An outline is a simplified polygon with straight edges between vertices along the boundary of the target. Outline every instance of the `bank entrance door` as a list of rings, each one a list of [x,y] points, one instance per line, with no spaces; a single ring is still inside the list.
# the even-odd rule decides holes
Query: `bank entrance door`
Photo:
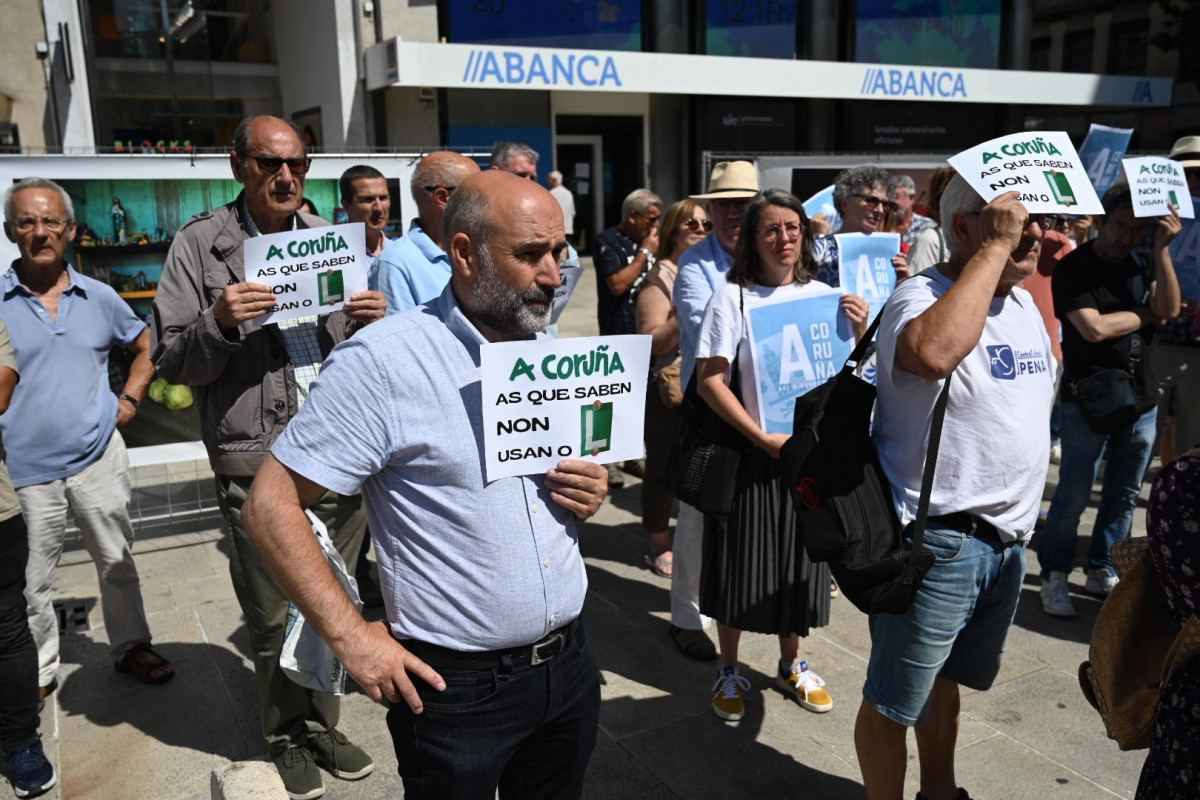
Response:
[[[575,232],[578,250],[589,253],[596,236],[599,232],[620,222],[620,206],[628,193],[645,185],[643,115],[623,115],[557,114],[555,118],[556,138],[556,166],[564,174],[564,183],[575,195],[576,209]]]
[[[574,242],[577,249],[589,253],[596,236],[604,227],[603,215],[604,193],[601,158],[603,141],[601,136],[571,135],[561,136],[557,137],[555,162],[559,171],[563,173],[563,183],[574,195],[576,214],[574,222]]]

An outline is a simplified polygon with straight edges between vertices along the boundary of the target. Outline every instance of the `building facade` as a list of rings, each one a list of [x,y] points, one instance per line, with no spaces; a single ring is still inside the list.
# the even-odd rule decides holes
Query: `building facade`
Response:
[[[6,0],[5,16],[28,30],[0,45],[0,124],[21,147],[111,151],[224,148],[241,116],[268,111],[297,121],[310,144],[334,152],[375,148],[489,147],[501,138],[527,141],[542,153],[541,174],[558,167],[575,193],[585,237],[614,222],[621,199],[630,188],[645,185],[672,199],[702,187],[706,154],[749,156],[778,153],[862,155],[874,160],[915,153],[940,156],[957,152],[990,135],[1017,130],[1065,130],[1080,140],[1092,122],[1136,128],[1133,150],[1164,153],[1175,137],[1200,128],[1200,96],[1181,56],[1179,22],[1157,3],[1053,0],[933,0],[919,5],[891,0],[399,0]],[[45,47],[35,52],[27,44],[40,36]]]

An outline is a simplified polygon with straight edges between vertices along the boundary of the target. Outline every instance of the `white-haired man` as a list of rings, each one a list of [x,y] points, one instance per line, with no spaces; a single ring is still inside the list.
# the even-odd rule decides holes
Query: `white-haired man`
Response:
[[[937,559],[923,580],[913,605],[905,614],[879,614],[871,617],[872,649],[854,736],[869,800],[899,800],[903,797],[907,728],[915,728],[921,770],[919,800],[963,800],[968,796],[955,779],[954,754],[960,716],[959,685],[982,691],[994,683],[1025,575],[1026,546],[1036,523],[1049,457],[1049,419],[1056,369],[1048,336],[1032,297],[1017,285],[1036,270],[1043,236],[1054,217],[1030,215],[1012,191],[987,204],[957,175],[942,196],[941,213],[950,251],[948,261],[899,286],[883,312],[878,343],[878,396],[874,437],[898,514],[909,536],[919,500],[927,438],[935,404],[946,381],[950,384],[924,545]]]
[[[174,677],[173,665],[153,648],[131,545],[134,533],[128,511],[131,489],[126,448],[117,427],[134,418],[154,373],[149,357],[150,337],[145,324],[109,286],[78,273],[65,259],[65,251],[77,229],[70,197],[55,181],[30,177],[8,188],[4,199],[5,233],[21,252],[3,278],[0,315],[6,322],[21,375],[8,411],[0,419],[9,472],[18,494],[28,528],[29,548],[25,590],[32,634],[38,650],[39,694],[43,698],[56,687],[59,671],[59,633],[52,603],[54,574],[62,553],[69,508],[97,569],[107,638],[116,669],[147,683],[162,683]],[[108,353],[113,346],[130,350],[136,355],[119,396],[109,389]]]

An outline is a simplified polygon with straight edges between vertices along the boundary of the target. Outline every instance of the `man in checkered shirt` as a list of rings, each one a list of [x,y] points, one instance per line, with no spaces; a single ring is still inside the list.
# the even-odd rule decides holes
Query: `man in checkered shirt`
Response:
[[[363,325],[384,317],[386,302],[382,294],[372,291],[354,293],[339,312],[257,327],[254,322],[277,303],[269,286],[246,281],[242,245],[252,236],[329,224],[319,217],[298,212],[309,163],[301,138],[288,122],[268,115],[244,119],[236,131],[230,161],[234,178],[245,186],[234,202],[191,218],[180,230],[167,257],[154,305],[153,360],[160,375],[171,383],[190,385],[196,390],[202,434],[216,478],[219,504],[231,531],[231,577],[248,626],[262,709],[263,734],[291,798],[316,798],[325,791],[317,764],[343,779],[364,778],[373,768],[372,759],[338,732],[339,698],[307,689],[291,682],[278,665],[289,603],[270,576],[241,522],[241,507],[259,466],[277,437],[299,410],[326,354]],[[360,498],[326,492],[310,509],[325,523],[344,560],[352,564],[364,538],[365,520]]]

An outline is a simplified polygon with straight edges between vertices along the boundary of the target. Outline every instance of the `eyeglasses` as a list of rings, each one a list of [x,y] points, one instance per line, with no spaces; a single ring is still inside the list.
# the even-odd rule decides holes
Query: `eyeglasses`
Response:
[[[1061,216],[1049,214],[1039,214],[1035,215],[1030,215],[1025,222],[1025,228],[1035,223],[1039,225],[1043,232],[1052,230],[1064,221]],[[977,217],[981,216],[982,210],[969,211],[969,215]]]
[[[762,229],[761,233],[765,240],[769,241],[774,241],[778,239],[781,234],[786,234],[787,240],[795,240],[800,238],[802,230],[801,224],[793,223],[785,226],[775,225]]]
[[[422,187],[424,191],[433,194],[438,189],[444,189],[449,194],[451,194],[459,187],[455,186],[435,186],[431,185]]]
[[[861,200],[867,207],[878,207],[888,212],[894,212],[900,207],[895,203],[885,199],[866,194],[855,194],[853,196]]]
[[[647,224],[652,225],[656,224],[661,218],[661,213],[653,216],[648,215],[644,212],[635,212],[636,215],[645,219]]]
[[[710,232],[713,226],[711,221],[707,219],[702,221],[694,218],[691,218],[683,223],[683,226],[693,233],[699,231],[702,227],[705,232]]]
[[[282,158],[271,156],[258,156],[244,155],[242,159],[255,161],[261,171],[267,174],[277,174],[285,163],[292,174],[301,176],[307,173],[311,165],[312,159],[307,157],[295,158]]]
[[[12,224],[16,230],[22,233],[27,233],[31,231],[40,223],[44,228],[53,233],[61,233],[67,226],[69,222],[68,220],[49,218],[36,219],[32,218],[24,218],[16,220]]]

